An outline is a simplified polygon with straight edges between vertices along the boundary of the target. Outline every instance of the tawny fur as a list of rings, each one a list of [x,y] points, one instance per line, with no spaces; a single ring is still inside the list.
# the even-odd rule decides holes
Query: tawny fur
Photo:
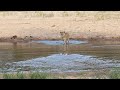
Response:
[[[60,32],[62,40],[64,41],[64,44],[69,44],[69,33],[65,32]]]

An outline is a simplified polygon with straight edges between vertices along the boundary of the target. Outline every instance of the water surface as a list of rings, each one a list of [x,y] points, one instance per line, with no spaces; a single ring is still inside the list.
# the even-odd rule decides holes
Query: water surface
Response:
[[[102,69],[106,69],[116,67],[120,67],[120,42],[115,42],[109,41],[103,42],[91,42],[85,41],[71,40],[69,45],[67,46],[63,45],[63,41],[55,41],[44,40],[40,41],[34,41],[30,43],[17,43],[17,45],[10,43],[0,42],[0,72],[4,72],[23,71],[35,71],[35,70],[43,72],[78,72],[82,70],[87,70]]]

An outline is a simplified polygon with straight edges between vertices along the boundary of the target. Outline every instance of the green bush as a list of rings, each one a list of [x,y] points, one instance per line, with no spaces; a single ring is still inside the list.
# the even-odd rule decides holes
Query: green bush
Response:
[[[110,72],[110,76],[109,74],[110,79],[120,79],[120,68],[116,69]]]
[[[35,73],[30,73],[30,79],[47,79],[48,75],[45,73],[33,72]]]

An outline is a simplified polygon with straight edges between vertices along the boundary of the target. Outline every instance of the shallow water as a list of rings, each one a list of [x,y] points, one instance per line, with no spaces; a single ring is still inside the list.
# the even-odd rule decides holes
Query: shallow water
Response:
[[[43,40],[41,41],[34,41],[30,43],[17,43],[17,45],[12,43],[0,43],[0,72],[4,72],[23,71],[35,71],[35,70],[43,72],[78,72],[82,70],[83,70],[104,69],[116,67],[120,67],[120,42],[113,42],[109,41],[105,42],[101,41],[103,42],[93,42],[83,41],[71,40],[69,45],[68,46],[64,46],[63,43],[63,41],[55,41]]]
[[[63,45],[65,43],[63,41],[59,40],[49,41],[51,40],[43,40],[39,41],[34,41],[32,42],[43,43],[47,45]],[[78,44],[87,43],[87,41],[82,41],[74,40],[70,40],[69,44]]]

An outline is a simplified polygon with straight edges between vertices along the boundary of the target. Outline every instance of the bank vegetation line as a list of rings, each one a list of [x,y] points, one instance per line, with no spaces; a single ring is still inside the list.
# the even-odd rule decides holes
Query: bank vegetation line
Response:
[[[82,71],[84,72],[74,73],[61,73],[63,74],[57,73],[51,73],[39,72],[35,71],[37,72],[26,72],[28,73],[24,72],[10,73],[6,73],[0,74],[0,79],[120,79],[120,68],[116,68],[118,69],[109,70],[111,71],[101,71],[103,70],[99,71],[90,71],[86,72]]]

